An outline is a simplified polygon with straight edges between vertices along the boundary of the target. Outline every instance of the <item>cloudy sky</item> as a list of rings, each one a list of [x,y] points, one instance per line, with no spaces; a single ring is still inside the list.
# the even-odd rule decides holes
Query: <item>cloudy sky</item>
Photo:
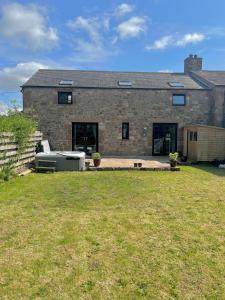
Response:
[[[191,53],[197,54],[203,57],[205,69],[225,69],[225,0],[133,0],[129,1],[107,0],[66,0],[10,1],[0,0],[0,111],[6,110],[9,102],[14,99],[21,103],[20,85],[25,81],[39,68],[63,68],[109,70],[183,72],[183,59]]]

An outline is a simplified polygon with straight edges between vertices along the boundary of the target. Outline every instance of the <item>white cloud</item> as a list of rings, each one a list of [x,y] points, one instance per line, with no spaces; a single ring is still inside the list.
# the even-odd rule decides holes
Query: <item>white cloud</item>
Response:
[[[158,40],[154,41],[155,42],[151,45],[145,47],[146,50],[149,51],[153,50],[164,49],[170,45],[173,41],[173,37],[170,35],[162,37]]]
[[[48,27],[46,23],[46,18],[42,15],[42,11],[39,7],[32,5],[24,5],[17,3],[10,3],[3,6],[1,10],[0,29],[0,35],[10,41],[14,45],[31,50],[50,49],[57,45],[58,39],[58,35],[56,29],[52,27]]]
[[[100,28],[100,23],[97,18],[85,18],[81,16],[80,16],[72,20],[68,21],[68,25],[71,29],[76,30],[84,30],[88,33],[90,38],[93,42],[98,43],[101,41]]]
[[[104,17],[103,20],[103,27],[107,32],[110,28],[110,17]]]
[[[110,51],[107,50],[102,44],[103,43],[95,43],[87,41],[81,40],[83,39],[78,39],[75,44],[75,53],[74,58],[76,62],[81,63],[89,63],[100,62],[104,60],[110,55]]]
[[[115,11],[115,16],[119,16],[119,17],[127,14],[132,12],[134,10],[134,6],[126,3],[123,3],[117,7]]]
[[[103,34],[109,30],[109,18],[98,19],[100,18],[85,18],[80,16],[72,20],[68,21],[67,25],[71,29],[75,31],[80,31],[80,30],[84,31],[88,35],[88,39],[82,38],[76,38],[74,47],[75,51],[74,58],[76,62],[80,62],[90,63],[103,61],[107,57],[113,54],[112,49],[109,49],[107,37]]]
[[[30,76],[34,74],[38,69],[43,68],[48,68],[48,67],[42,64],[35,62],[28,62],[26,63],[20,63],[18,64],[14,67],[9,67],[1,69],[0,70],[0,90],[3,91],[18,91],[20,87],[24,82],[28,80]]]
[[[117,28],[117,31],[120,39],[125,39],[134,38],[138,36],[142,33],[146,31],[147,28],[146,23],[146,18],[143,18],[135,16],[133,17],[132,17],[128,20],[119,24]]]
[[[195,44],[201,42],[206,39],[205,35],[200,33],[189,33],[187,34],[186,34],[180,39],[176,41],[176,45],[182,47],[187,45],[188,44]]]
[[[11,110],[15,110],[15,107],[17,111],[22,111],[23,109],[21,104],[17,102],[11,101],[13,102],[8,103],[2,100],[2,102],[0,99],[0,116],[3,115],[7,115],[10,109]]]
[[[132,5],[125,3],[120,4],[113,13],[90,18],[86,18],[83,16],[79,16],[67,22],[67,26],[74,32],[73,42],[74,52],[70,59],[79,63],[88,63],[101,62],[110,57],[118,54],[118,48],[116,44],[120,40],[132,38],[139,36],[143,32],[145,32],[147,28],[146,23],[146,17],[140,17],[134,16],[123,22],[118,22],[117,16],[121,16],[133,11],[134,7]],[[117,24],[114,28],[110,25]],[[118,14],[114,14],[116,10]]]
[[[173,73],[173,71],[169,69],[163,69],[165,70],[160,70],[157,72],[162,73]]]
[[[145,50],[150,51],[155,50],[159,50],[168,48],[169,46],[184,47],[189,44],[196,44],[201,42],[206,39],[206,36],[204,34],[200,33],[187,33],[186,35],[185,33],[182,37],[178,38],[171,35],[164,36],[157,40],[151,45],[147,45],[145,48]]]
[[[0,100],[0,115],[6,115],[8,113],[9,107],[9,106],[2,101],[2,103]]]
[[[118,22],[118,18],[127,14],[133,11],[134,6],[126,3],[122,3],[111,13],[105,13],[99,16],[88,18],[83,16],[79,16],[67,22],[67,26],[74,32],[71,39],[74,52],[70,57],[70,61],[78,63],[93,63],[97,62],[100,63],[108,58],[118,54],[119,51],[117,43],[120,40],[138,37],[142,33],[146,31],[147,27],[146,23],[147,17],[142,17],[134,16],[123,22]]]

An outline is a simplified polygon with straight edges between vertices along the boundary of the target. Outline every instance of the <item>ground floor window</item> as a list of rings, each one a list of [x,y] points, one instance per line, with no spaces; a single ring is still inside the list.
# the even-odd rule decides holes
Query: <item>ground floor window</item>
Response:
[[[129,138],[129,123],[122,123],[122,139],[124,140],[128,140]]]
[[[177,124],[173,123],[154,123],[153,126],[153,155],[167,155],[171,152],[176,152],[177,150]]]
[[[87,155],[91,155],[94,152],[98,151],[98,123],[73,123],[73,146],[73,150],[78,151],[82,151],[86,153]]]

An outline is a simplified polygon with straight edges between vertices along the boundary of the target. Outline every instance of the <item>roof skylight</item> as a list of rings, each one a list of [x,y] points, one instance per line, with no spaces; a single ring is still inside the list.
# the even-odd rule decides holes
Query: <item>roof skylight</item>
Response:
[[[168,84],[172,87],[178,87],[183,88],[184,86],[185,85],[179,82],[174,82],[176,81],[172,82],[168,82]]]
[[[73,85],[74,81],[72,80],[61,80],[59,83],[59,85]]]
[[[132,86],[132,82],[127,80],[119,80],[118,83],[119,86]]]

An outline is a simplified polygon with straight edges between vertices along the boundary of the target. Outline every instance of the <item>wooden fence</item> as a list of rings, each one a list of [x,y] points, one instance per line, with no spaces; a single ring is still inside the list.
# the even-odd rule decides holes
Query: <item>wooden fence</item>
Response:
[[[12,160],[16,158],[17,150],[17,144],[11,133],[0,133],[0,168],[10,160]],[[20,156],[15,165],[18,167],[24,165],[33,161],[35,157],[35,148],[37,143],[42,140],[42,133],[38,131],[37,132],[31,136],[31,137],[25,150]]]

